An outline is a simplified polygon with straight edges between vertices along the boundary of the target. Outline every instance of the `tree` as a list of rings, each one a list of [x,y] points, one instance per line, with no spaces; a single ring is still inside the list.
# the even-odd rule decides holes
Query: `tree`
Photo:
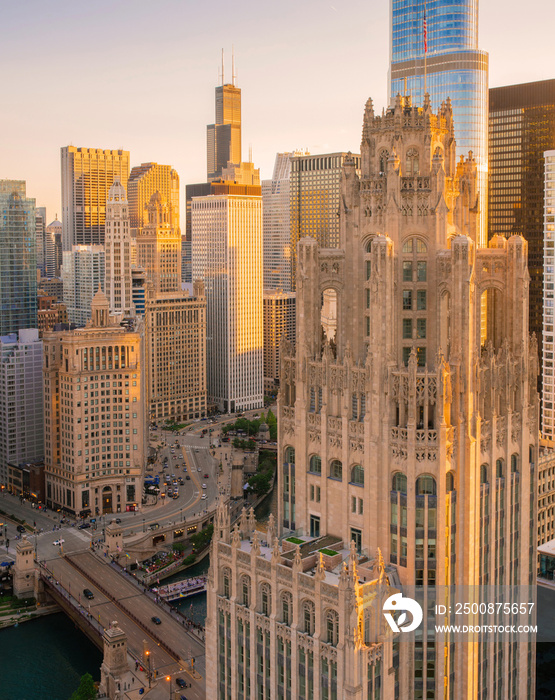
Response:
[[[254,492],[258,496],[266,494],[269,490],[272,476],[271,472],[267,472],[261,473],[260,472],[252,476],[248,481],[249,491]]]
[[[97,691],[91,674],[87,673],[81,677],[79,687],[71,696],[70,700],[95,700],[97,697]]]

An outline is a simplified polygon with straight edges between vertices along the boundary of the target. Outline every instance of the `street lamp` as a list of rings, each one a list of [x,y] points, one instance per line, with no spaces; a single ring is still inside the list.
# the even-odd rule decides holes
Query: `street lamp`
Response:
[[[146,654],[148,661],[148,671],[149,689],[151,686],[151,658],[150,651],[146,650],[145,654]]]
[[[167,677],[166,675],[166,679],[169,683],[169,700],[171,700],[172,696],[172,689],[171,676],[168,675]]]
[[[145,518],[143,518],[143,532],[145,532]]]

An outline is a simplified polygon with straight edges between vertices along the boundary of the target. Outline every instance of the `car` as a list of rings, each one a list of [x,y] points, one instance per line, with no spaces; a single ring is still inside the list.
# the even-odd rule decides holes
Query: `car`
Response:
[[[151,619],[154,624],[158,625],[162,624],[160,623],[162,622],[160,618],[156,616],[152,616]]]
[[[201,472],[201,468],[199,466],[197,469],[197,472]]]
[[[187,479],[185,480],[189,480],[192,478],[187,474],[185,478]]]
[[[91,527],[90,523],[84,522],[86,523],[81,523],[78,527],[78,529],[82,530],[84,529],[88,529]]]
[[[17,531],[20,533],[24,533],[26,530],[24,526],[20,525],[17,526]]]
[[[83,594],[86,598],[90,600],[94,598],[94,594],[93,593],[90,589],[86,588],[84,589],[83,590]]]
[[[122,522],[121,519],[122,518],[116,518],[115,520],[116,524],[120,524]]]
[[[179,481],[179,485],[184,485],[184,481],[183,478],[180,478]]]
[[[186,682],[183,678],[177,677],[175,680],[176,684],[181,688],[185,688],[187,687],[187,683]]]
[[[207,498],[206,494],[204,494],[201,496],[201,500],[206,500]]]
[[[207,479],[209,478],[209,474],[205,473],[207,474],[204,474],[204,478]]]
[[[63,539],[58,539],[53,542],[54,547],[55,546],[60,546],[66,541]]]
[[[203,483],[202,486],[203,489],[206,489],[207,488],[206,484]]]

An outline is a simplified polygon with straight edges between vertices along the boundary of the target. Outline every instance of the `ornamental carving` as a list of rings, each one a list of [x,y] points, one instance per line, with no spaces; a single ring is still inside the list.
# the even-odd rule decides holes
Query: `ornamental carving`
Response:
[[[519,440],[522,428],[522,419],[520,413],[513,413],[511,421],[511,441],[516,444]]]
[[[364,450],[363,440],[351,439],[349,443],[349,447],[352,452],[363,452]]]
[[[498,447],[502,447],[506,440],[507,432],[507,416],[501,416],[497,418],[496,430],[497,428],[496,442]]]
[[[320,444],[321,440],[321,434],[319,430],[310,430],[309,429],[308,434],[309,441]]]

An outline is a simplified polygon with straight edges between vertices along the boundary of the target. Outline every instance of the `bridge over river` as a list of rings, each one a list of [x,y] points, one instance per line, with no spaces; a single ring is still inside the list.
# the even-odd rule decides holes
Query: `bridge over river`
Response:
[[[180,616],[157,604],[154,595],[146,590],[131,576],[114,567],[107,558],[86,551],[53,558],[39,562],[39,577],[45,590],[75,622],[92,641],[102,648],[102,633],[116,619],[120,628],[126,633],[129,653],[144,667],[145,651],[149,651],[149,664],[153,679],[180,676],[193,685],[185,692],[188,699],[200,700],[205,697],[205,669],[204,644],[191,632],[186,629]],[[83,594],[84,589],[89,589],[94,597],[90,600]],[[191,658],[194,658],[194,668],[197,673],[191,674]],[[152,621],[152,617],[160,618],[161,623],[157,624]],[[153,691],[153,698],[159,694]],[[164,698],[168,692],[166,686]]]

